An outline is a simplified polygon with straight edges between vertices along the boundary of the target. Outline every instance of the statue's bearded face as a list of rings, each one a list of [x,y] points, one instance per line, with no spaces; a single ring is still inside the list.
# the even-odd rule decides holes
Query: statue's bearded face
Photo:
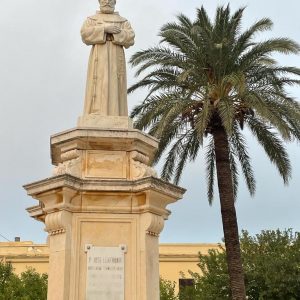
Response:
[[[116,0],[99,0],[100,6],[100,10],[102,13],[106,13],[109,14],[114,12],[116,3]]]

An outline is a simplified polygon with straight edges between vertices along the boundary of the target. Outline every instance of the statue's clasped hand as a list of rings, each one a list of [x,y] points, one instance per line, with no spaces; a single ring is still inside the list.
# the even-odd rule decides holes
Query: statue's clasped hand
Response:
[[[117,34],[121,32],[121,30],[118,26],[114,25],[105,25],[104,29],[105,33],[113,34]]]

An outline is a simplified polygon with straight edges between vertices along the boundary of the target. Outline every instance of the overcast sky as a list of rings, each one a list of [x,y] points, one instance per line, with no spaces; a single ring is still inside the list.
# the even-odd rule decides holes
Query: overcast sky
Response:
[[[22,185],[51,176],[52,168],[50,158],[49,139],[50,135],[76,126],[77,117],[82,113],[87,63],[90,49],[82,43],[79,33],[82,22],[98,8],[98,2],[94,0],[1,0],[0,15],[0,134],[1,141],[0,171],[0,234],[11,240],[16,236],[20,236],[22,240],[32,240],[36,242],[45,242],[46,236],[43,224],[31,219],[24,209],[38,203],[26,195]],[[300,232],[300,163],[300,145],[292,144],[287,147],[293,164],[293,178],[288,187],[284,187],[276,171],[254,140],[249,138],[250,151],[258,184],[255,197],[251,199],[242,183],[237,203],[237,212],[240,229],[247,229],[252,235],[264,229],[291,228]],[[186,188],[187,192],[181,201],[170,206],[172,213],[161,236],[161,242],[219,242],[223,237],[218,197],[211,208],[208,204],[206,193],[206,185],[203,160],[202,156],[193,164],[187,166],[180,185]],[[177,14],[181,12],[194,19],[196,7],[203,5],[212,17],[217,6],[229,2],[208,0],[203,1],[183,0],[118,0],[117,10],[130,21],[136,32],[136,44],[126,52],[127,58],[137,51],[157,44],[159,40],[157,36],[160,27],[167,21],[174,21]],[[300,0],[273,1],[269,0],[229,1],[233,10],[246,5],[244,16],[243,29],[262,17],[270,17],[274,23],[273,31],[263,37],[286,36],[300,42],[299,20]],[[299,56],[280,57],[280,63],[300,67]],[[141,101],[145,93],[137,92],[129,96],[129,109]],[[128,84],[134,83],[133,71],[128,67]],[[289,91],[300,100],[300,88]]]

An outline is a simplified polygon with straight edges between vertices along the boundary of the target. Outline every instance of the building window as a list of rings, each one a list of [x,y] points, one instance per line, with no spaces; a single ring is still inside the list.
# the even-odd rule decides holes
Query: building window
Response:
[[[179,299],[182,300],[193,300],[194,288],[194,280],[192,279],[179,279]]]

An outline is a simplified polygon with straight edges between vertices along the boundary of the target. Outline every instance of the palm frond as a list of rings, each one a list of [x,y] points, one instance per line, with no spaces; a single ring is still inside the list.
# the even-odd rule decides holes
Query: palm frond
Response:
[[[295,54],[299,53],[300,49],[300,48],[299,44],[292,40],[287,38],[273,38],[275,39],[270,39],[266,41],[257,43],[253,45],[251,49],[241,56],[240,60],[240,64],[242,68],[246,68],[248,66],[252,64],[258,59],[263,56],[270,55],[275,53],[290,54]]]
[[[203,104],[203,106],[201,112],[198,113],[195,119],[195,130],[197,134],[199,139],[202,141],[204,136],[205,136],[208,125],[210,121],[211,117],[213,113],[213,109],[208,99],[204,99]]]
[[[263,122],[258,119],[254,117],[250,117],[247,121],[248,126],[257,139],[264,149],[269,158],[271,162],[275,164],[285,184],[287,184],[291,176],[291,166],[286,149],[283,145],[281,140],[277,137],[276,133],[272,132],[271,128],[268,128]]]
[[[238,189],[238,185],[239,183],[238,178],[239,174],[235,157],[235,152],[231,144],[230,146],[229,157],[230,165],[232,180],[233,195],[235,200],[236,200]]]
[[[207,184],[207,194],[209,203],[211,206],[213,201],[214,195],[214,191],[215,171],[215,157],[214,140],[212,136],[211,138],[210,136],[208,145],[206,147],[206,151],[205,156],[206,164]]]
[[[188,161],[192,161],[196,158],[198,151],[200,145],[199,140],[195,132],[196,131],[190,131],[189,133],[185,135],[184,143],[182,146],[182,150],[180,154],[179,161],[177,162],[177,166],[175,170],[174,177],[174,181],[173,179],[174,184],[178,184],[182,175],[183,170],[187,162]]]
[[[235,124],[232,136],[230,138],[230,144],[232,144],[235,153],[239,160],[245,180],[249,191],[251,196],[254,196],[255,191],[256,187],[256,183],[250,161],[250,158],[247,149],[246,141],[244,137],[240,131],[239,132],[238,126],[239,125]]]
[[[232,103],[228,97],[223,97],[221,101],[219,102],[218,107],[218,112],[220,117],[222,121],[222,124],[228,136],[231,136],[233,131],[234,118],[235,112],[234,105],[233,107]]]
[[[140,65],[135,75],[138,76],[144,71],[150,67],[158,65],[165,66],[170,66],[175,67],[175,66],[179,68],[184,65],[185,59],[184,55],[177,52],[171,50],[165,47],[159,46],[160,47],[155,47],[142,51],[140,51],[134,54],[129,61],[132,66],[136,66]]]
[[[167,180],[165,181],[170,181],[174,174],[175,168],[178,158],[179,156],[181,160],[182,169],[187,159],[188,150],[184,148],[185,143],[186,135],[182,134],[173,144],[170,149],[170,150],[167,155],[165,162],[162,169],[161,175],[162,179]],[[182,155],[182,151],[185,151],[184,155]]]
[[[273,24],[271,20],[267,18],[263,18],[252,25],[251,27],[238,37],[234,44],[233,52],[237,55],[241,54],[249,47],[253,45],[253,40],[252,42],[253,37],[256,33],[264,31],[269,30],[271,29]]]
[[[279,131],[282,137],[286,140],[291,140],[291,134],[290,129],[287,123],[282,119],[282,115],[280,109],[280,105],[276,101],[272,101],[269,97],[272,92],[268,91],[264,92],[260,91],[260,93],[253,91],[251,93],[247,94],[246,98],[252,108],[254,109],[256,114],[262,119],[270,124]]]

